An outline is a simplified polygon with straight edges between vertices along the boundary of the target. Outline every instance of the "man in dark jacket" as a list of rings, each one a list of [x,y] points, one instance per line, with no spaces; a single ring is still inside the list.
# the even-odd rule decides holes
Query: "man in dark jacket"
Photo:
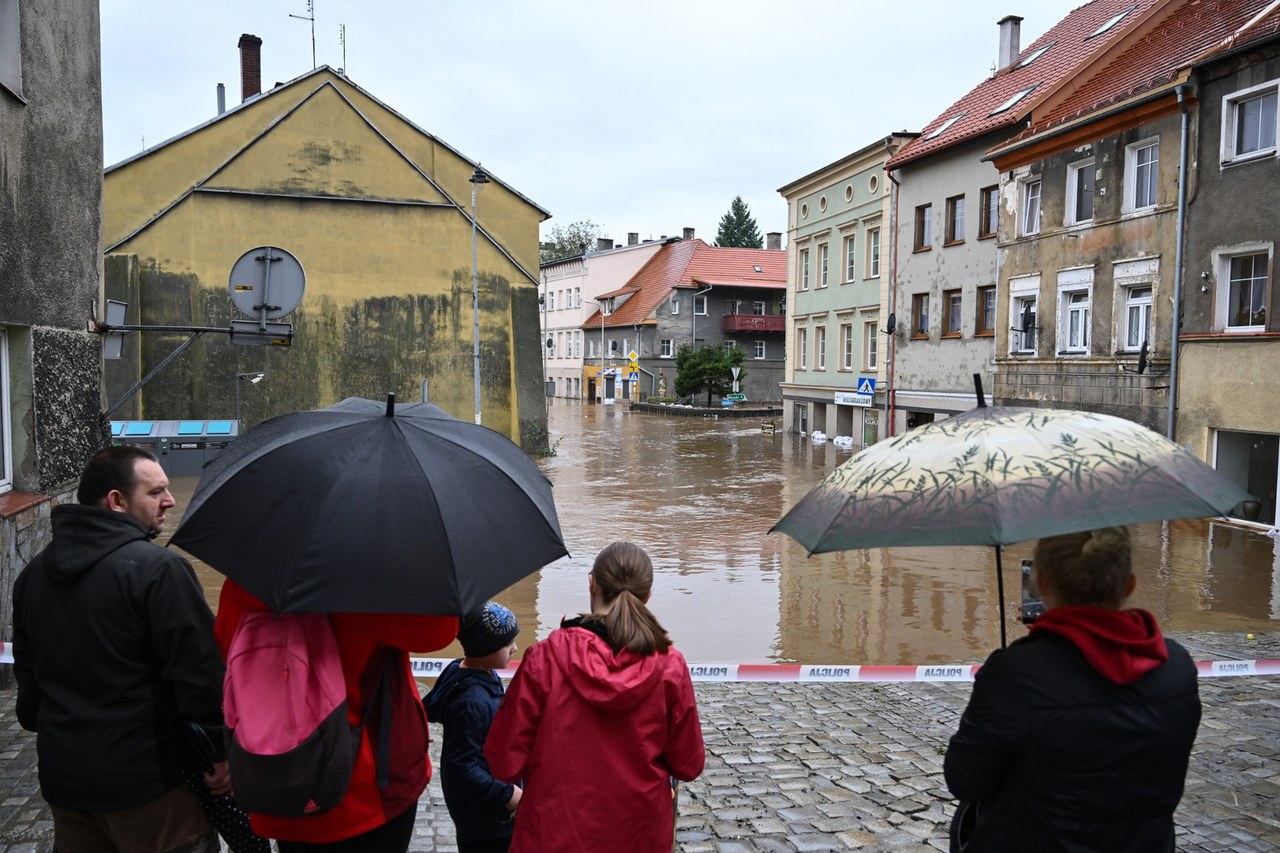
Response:
[[[1040,540],[1035,551],[1036,582],[1047,609],[1032,625],[1030,635],[991,655],[978,672],[971,698],[945,756],[944,771],[949,790],[963,803],[977,803],[977,817],[963,841],[965,853],[985,851],[1171,851],[1175,849],[1174,811],[1180,800],[1201,713],[1195,664],[1180,644],[1164,638],[1150,612],[1120,608],[1134,588],[1127,529],[1107,528]]]
[[[56,506],[52,512],[53,542],[20,573],[14,591],[14,667],[19,689],[17,708],[20,725],[36,732],[41,793],[53,811],[56,848],[63,853],[87,850],[218,851],[217,837],[183,777],[195,764],[187,724],[200,725],[214,744],[222,744],[221,691],[224,666],[213,636],[213,617],[189,562],[150,541],[164,525],[166,512],[174,506],[167,479],[154,454],[130,445],[99,450],[84,469],[75,504]],[[230,790],[225,760],[215,754],[214,771],[204,777],[215,794]]]

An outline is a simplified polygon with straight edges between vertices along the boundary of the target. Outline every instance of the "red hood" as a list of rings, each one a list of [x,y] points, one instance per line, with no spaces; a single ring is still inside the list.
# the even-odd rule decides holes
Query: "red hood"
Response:
[[[552,632],[545,641],[557,648],[551,658],[574,690],[588,703],[613,710],[629,709],[639,704],[651,690],[656,689],[663,676],[662,654],[641,656],[625,648],[616,654],[602,638],[586,628],[572,627]]]
[[[1066,638],[1078,647],[1089,664],[1102,676],[1113,683],[1124,685],[1135,683],[1147,673],[1157,668],[1168,659],[1168,650],[1154,616],[1147,611],[1139,609],[1117,610],[1084,606],[1054,607],[1040,615],[1030,628],[1031,632],[1046,631]]]

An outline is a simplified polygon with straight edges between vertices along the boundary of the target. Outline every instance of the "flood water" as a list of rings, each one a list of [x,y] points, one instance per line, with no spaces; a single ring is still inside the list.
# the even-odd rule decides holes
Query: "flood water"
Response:
[[[609,542],[625,538],[645,547],[657,570],[650,606],[691,663],[920,664],[980,661],[1001,642],[994,551],[988,547],[897,548],[806,556],[805,549],[785,535],[767,532],[782,514],[852,453],[789,434],[764,435],[756,420],[676,418],[629,412],[625,406],[589,405],[558,399],[549,401],[549,426],[555,455],[540,461],[552,482],[565,541],[570,554],[496,597],[514,610],[522,625],[521,645],[545,636],[563,617],[588,609],[587,578],[595,554]],[[1153,611],[1166,631],[1270,631],[1280,626],[1280,558],[1273,539],[1256,530],[1201,519],[1134,526],[1136,592],[1130,603]],[[1007,547],[1002,556],[1009,641],[1025,634],[1018,620],[1021,558],[1030,557],[1032,542]],[[171,515],[170,532],[184,509],[197,479],[185,476],[172,484],[179,505]],[[222,576],[194,560],[211,605],[215,607]],[[454,646],[433,656],[455,654]]]

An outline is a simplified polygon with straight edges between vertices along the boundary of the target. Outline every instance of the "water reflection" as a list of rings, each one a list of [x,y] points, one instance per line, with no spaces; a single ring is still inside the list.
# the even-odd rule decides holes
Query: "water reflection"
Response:
[[[808,556],[790,537],[765,532],[782,514],[850,454],[783,433],[765,437],[755,421],[670,418],[631,413],[625,408],[552,400],[549,427],[556,454],[541,463],[553,483],[562,527],[571,554],[500,595],[523,624],[522,645],[547,634],[563,617],[587,608],[587,576],[596,553],[609,542],[628,538],[648,549],[658,571],[651,606],[690,660],[699,662],[928,663],[980,660],[1000,642],[994,551],[984,547],[896,548]],[[1139,581],[1133,604],[1153,610],[1168,631],[1269,630],[1280,617],[1280,586],[1274,540],[1256,531],[1200,520],[1134,526],[1135,568]],[[1010,640],[1024,633],[1017,619],[1020,559],[1030,556],[1031,542],[1008,547],[1002,555]],[[206,567],[196,566],[213,604],[222,578]],[[195,479],[175,481],[179,517]]]

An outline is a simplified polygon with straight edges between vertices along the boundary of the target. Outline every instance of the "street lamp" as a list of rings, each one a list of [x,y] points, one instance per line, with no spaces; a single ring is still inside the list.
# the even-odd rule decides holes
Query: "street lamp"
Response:
[[[241,413],[241,404],[240,385],[242,380],[246,380],[253,384],[257,384],[265,377],[265,373],[260,371],[248,372],[237,373],[235,378],[236,380],[235,388],[236,392],[235,411],[235,416],[237,424],[237,429],[239,428]]]
[[[473,350],[474,364],[473,368],[475,423],[481,425],[480,354],[480,334],[478,296],[477,236],[476,209],[476,197],[478,188],[491,180],[478,163],[469,180],[472,185],[471,198],[472,248],[473,252],[472,265],[473,327]]]

